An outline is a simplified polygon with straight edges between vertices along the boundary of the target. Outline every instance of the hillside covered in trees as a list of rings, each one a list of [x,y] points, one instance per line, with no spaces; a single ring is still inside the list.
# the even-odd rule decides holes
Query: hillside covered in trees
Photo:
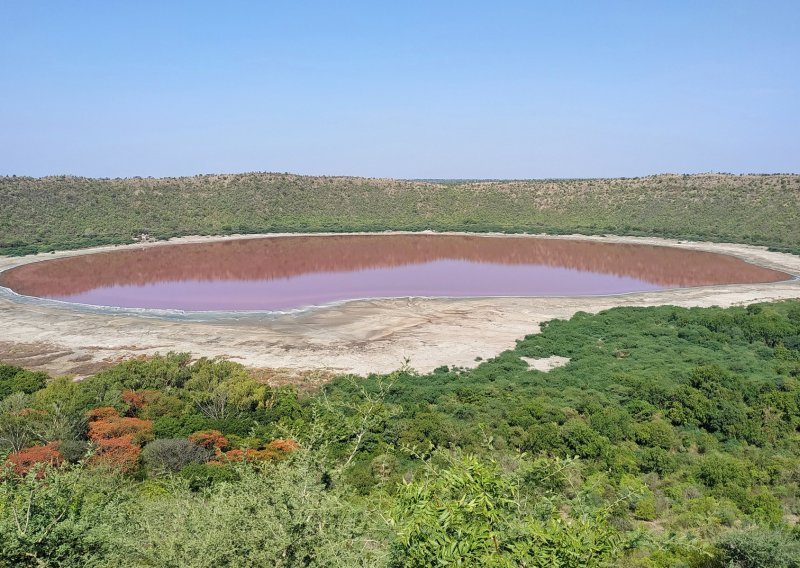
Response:
[[[469,566],[798,567],[800,548],[800,301],[735,308],[621,308],[552,321],[510,350],[469,370],[444,367],[424,376],[407,367],[387,376],[341,377],[310,394],[263,384],[237,363],[173,354],[125,362],[80,382],[0,365],[0,556],[8,566],[403,566],[462,565]],[[569,357],[569,364],[546,373],[531,369],[524,358]]]
[[[10,176],[0,177],[0,254],[23,254],[104,244],[129,243],[145,234],[158,239],[188,235],[214,235],[240,233],[410,230],[531,232],[638,235],[652,235],[690,239],[750,243],[795,251],[800,250],[800,227],[795,216],[800,207],[800,175],[664,175],[640,178],[610,179],[430,182],[340,177],[317,177],[267,173],[249,173],[171,178],[94,179],[64,176],[37,178]]]

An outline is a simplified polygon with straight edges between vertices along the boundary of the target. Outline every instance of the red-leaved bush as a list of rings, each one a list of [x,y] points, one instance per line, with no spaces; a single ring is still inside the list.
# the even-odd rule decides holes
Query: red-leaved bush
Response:
[[[91,458],[90,463],[97,465],[103,465],[122,472],[127,473],[135,470],[137,466],[141,450],[139,446],[133,443],[133,436],[128,435],[107,439],[101,439],[96,442],[97,446],[97,453]]]
[[[299,444],[295,440],[291,439],[275,439],[267,445],[268,450],[269,449],[275,450],[286,453],[289,453],[299,448]]]
[[[137,413],[142,410],[148,405],[155,401],[161,396],[160,392],[153,390],[144,390],[136,391],[127,389],[122,391],[121,396],[123,400],[129,407],[127,414],[132,415]]]
[[[228,439],[218,430],[202,430],[189,435],[188,440],[205,448],[209,449],[213,449],[218,452],[227,449],[229,445]]]
[[[92,422],[97,420],[114,418],[120,416],[118,411],[115,408],[108,406],[104,407],[98,407],[87,411],[86,416],[88,421]]]
[[[88,412],[89,421],[88,437],[96,443],[100,441],[125,436],[131,436],[133,441],[139,445],[152,439],[152,421],[131,417],[121,417],[117,411],[110,407],[102,407]]]
[[[8,461],[13,467],[14,474],[25,475],[33,469],[38,469],[37,473],[37,477],[43,477],[46,465],[59,466],[64,462],[64,458],[58,451],[59,442],[51,442],[43,446],[33,446],[17,452],[11,453],[8,457]]]
[[[217,460],[208,463],[218,464],[227,462],[250,461],[273,461],[282,459],[291,452],[299,448],[299,444],[295,441],[290,439],[276,439],[271,442],[263,449],[235,449],[224,452],[219,452]]]
[[[138,445],[152,439],[152,422],[148,420],[144,420],[130,417],[121,417],[119,418],[104,420],[98,420],[89,424],[89,430],[88,435],[91,440],[96,442],[103,440],[115,438],[123,436],[130,436]]]
[[[96,444],[96,452],[89,462],[98,465],[104,465],[123,472],[130,472],[136,469],[141,451],[141,444],[153,439],[152,426],[152,421],[131,417],[122,417],[113,407],[101,407],[90,410],[87,414],[89,421],[88,437]]]

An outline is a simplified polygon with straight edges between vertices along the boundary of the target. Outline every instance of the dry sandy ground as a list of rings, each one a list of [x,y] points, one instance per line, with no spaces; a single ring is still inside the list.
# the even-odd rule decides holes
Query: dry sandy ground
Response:
[[[548,372],[554,369],[565,365],[570,362],[570,358],[555,355],[544,358],[538,358],[520,357],[520,359],[529,364],[529,369],[536,370],[543,372]]]
[[[286,369],[287,375],[318,377],[319,373],[308,375],[304,370],[321,370],[323,374],[346,372],[361,374],[393,371],[407,358],[418,371],[427,371],[441,365],[473,366],[477,356],[486,359],[514,346],[516,340],[537,331],[540,322],[555,318],[567,318],[578,311],[594,312],[617,306],[646,306],[668,304],[683,306],[730,306],[777,299],[800,298],[800,280],[768,284],[718,286],[600,297],[560,298],[405,299],[360,301],[275,317],[224,318],[208,321],[188,321],[128,314],[95,313],[70,307],[19,302],[8,295],[0,297],[0,359],[55,374],[89,375],[118,360],[139,355],[182,350],[198,356],[225,356],[252,367]],[[685,242],[653,238],[563,236],[549,237],[661,245],[731,254],[750,262],[800,276],[800,257],[745,245]],[[16,264],[124,247],[104,247],[17,258],[0,257],[0,270]],[[189,237],[169,242],[202,242],[214,239],[248,237]],[[128,246],[166,246],[164,242]]]

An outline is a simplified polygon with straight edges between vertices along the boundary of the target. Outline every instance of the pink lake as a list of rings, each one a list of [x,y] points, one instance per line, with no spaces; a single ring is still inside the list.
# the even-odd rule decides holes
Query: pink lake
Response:
[[[730,256],[666,247],[523,237],[440,235],[344,235],[253,238],[194,244],[172,244],[84,255],[27,264],[0,274],[0,284],[25,295],[98,306],[205,311],[282,311],[355,299],[409,297],[570,296],[603,295],[709,285],[785,281],[787,274],[756,266]]]

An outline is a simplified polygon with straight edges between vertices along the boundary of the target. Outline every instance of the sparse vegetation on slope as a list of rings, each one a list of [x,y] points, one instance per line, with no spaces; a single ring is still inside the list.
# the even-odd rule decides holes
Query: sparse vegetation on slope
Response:
[[[128,243],[145,234],[158,239],[195,234],[210,235],[239,233],[410,230],[445,230],[645,235],[758,244],[796,252],[800,249],[800,227],[796,218],[800,205],[800,175],[670,175],[625,179],[431,182],[339,177],[310,177],[285,174],[251,173],[171,178],[94,179],[63,176],[40,178],[0,177],[0,254],[23,254],[104,244]]]

